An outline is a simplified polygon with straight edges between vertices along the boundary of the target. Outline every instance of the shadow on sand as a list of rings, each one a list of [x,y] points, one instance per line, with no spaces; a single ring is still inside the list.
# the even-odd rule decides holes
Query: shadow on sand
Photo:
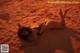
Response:
[[[51,29],[53,30],[48,30],[46,31],[40,36],[41,38],[38,44],[39,45],[33,46],[30,47],[30,46],[27,47],[26,45],[24,49],[25,53],[55,53],[55,51],[56,49],[63,50],[69,53],[74,53],[73,45],[72,45],[71,41],[71,37],[76,37],[74,38],[80,39],[79,36],[80,38],[80,33],[74,30],[69,28],[66,28],[61,30],[55,29],[56,30]]]

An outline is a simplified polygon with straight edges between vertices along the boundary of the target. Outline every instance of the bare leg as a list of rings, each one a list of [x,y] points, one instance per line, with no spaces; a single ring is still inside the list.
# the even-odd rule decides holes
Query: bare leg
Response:
[[[61,24],[59,23],[57,23],[53,21],[49,21],[46,23],[46,27],[44,28],[48,28],[54,30],[61,30],[65,28],[66,26],[65,21],[66,15],[70,8],[68,9],[66,9],[63,15],[62,9],[61,8],[59,14],[61,18]],[[50,27],[49,28],[49,26],[50,26]]]
[[[61,19],[61,23],[64,29],[66,26],[65,21],[66,15],[70,8],[68,9],[66,9],[64,13],[64,15],[61,9],[60,10],[59,14],[60,14]]]

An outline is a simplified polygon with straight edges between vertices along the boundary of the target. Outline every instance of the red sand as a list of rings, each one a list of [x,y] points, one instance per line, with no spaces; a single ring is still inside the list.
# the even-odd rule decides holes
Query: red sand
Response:
[[[44,19],[49,18],[53,18],[55,22],[60,22],[60,16],[59,14],[60,8],[63,10],[63,13],[66,9],[71,8],[68,13],[66,18],[65,19],[66,25],[67,27],[79,32],[80,34],[80,5],[78,4],[58,4],[54,5],[56,4],[51,5],[53,4],[49,4],[48,5],[47,0],[42,0],[44,1],[40,0],[39,1],[35,0],[30,0],[32,1],[24,0],[0,0],[0,44],[9,44],[10,46],[10,53],[21,53],[25,52],[18,48],[22,45],[21,44],[20,41],[17,35],[18,28],[17,23],[19,23],[23,26],[30,26],[34,25],[34,23],[40,24],[40,23],[44,21]],[[52,31],[48,33],[50,36],[42,35],[40,40],[39,47],[38,49],[38,46],[33,46],[26,49],[27,52],[25,53],[29,52],[28,53],[32,52],[29,50],[32,50],[33,52],[34,53],[52,53],[53,49],[53,46],[55,42],[52,41],[55,39],[51,38],[54,36],[50,35]],[[71,38],[75,53],[77,53],[77,48],[80,48],[80,41],[75,40],[75,38]],[[73,34],[75,33],[71,31],[73,30],[70,31],[70,30],[67,32],[65,31],[63,31],[57,32],[57,35],[66,33],[65,35],[67,35],[65,36]],[[57,53],[63,53],[66,51],[63,51],[57,50]],[[61,39],[63,40],[65,38],[67,37],[62,36],[64,37],[60,36],[60,40]],[[69,31],[71,32],[70,34],[68,33]],[[58,41],[59,39],[57,39],[57,43]],[[49,44],[51,43],[51,45],[47,45]],[[61,32],[63,33],[60,33]],[[54,34],[55,36],[55,33]]]

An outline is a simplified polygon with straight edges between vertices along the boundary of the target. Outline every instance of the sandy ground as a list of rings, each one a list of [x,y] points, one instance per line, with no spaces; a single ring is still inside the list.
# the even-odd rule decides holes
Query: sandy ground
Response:
[[[47,0],[38,0],[40,1],[34,0],[30,0],[32,1],[26,0],[0,0],[0,44],[9,44],[10,46],[10,53],[23,53],[25,52],[20,49],[21,45],[20,41],[17,35],[17,33],[19,26],[18,28],[17,23],[19,23],[23,26],[31,26],[35,24],[36,22],[36,24],[40,24],[42,22],[46,19],[49,18],[54,18],[52,19],[56,22],[60,22],[61,21],[59,13],[60,9],[61,8],[63,12],[63,14],[65,10],[69,8],[70,8],[70,9],[65,19],[66,25],[68,29],[63,31],[64,30],[60,31],[50,30],[45,32],[44,34],[39,37],[41,38],[39,44],[36,46],[29,47],[25,50],[28,51],[25,53],[29,52],[28,53],[34,52],[32,53],[52,53],[56,47],[53,47],[57,45],[56,44],[60,44],[60,49],[67,50],[68,50],[71,48],[67,49],[69,48],[65,49],[61,48],[62,45],[62,47],[66,45],[65,42],[65,40],[67,44],[69,44],[68,46],[72,47],[70,46],[69,42],[70,44],[70,40],[71,42],[73,45],[73,46],[75,53],[77,53],[77,48],[80,48],[80,41],[76,40],[74,40],[76,39],[68,36],[73,35],[77,35],[77,34],[78,31],[79,32],[80,34],[80,5],[78,4],[48,4]],[[60,36],[58,37],[54,35],[56,35]],[[47,36],[45,33],[48,33]],[[72,31],[77,31],[77,32],[75,32]],[[54,33],[54,34],[52,34],[50,33]],[[63,53],[65,52],[60,52]],[[58,53],[60,53],[59,51]],[[56,43],[55,42],[56,40]],[[55,33],[56,32],[56,34]]]

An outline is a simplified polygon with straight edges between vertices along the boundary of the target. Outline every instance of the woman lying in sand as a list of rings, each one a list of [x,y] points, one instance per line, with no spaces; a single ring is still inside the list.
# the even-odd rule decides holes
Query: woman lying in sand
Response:
[[[38,38],[38,35],[40,35],[45,31],[49,29],[56,29],[57,31],[57,29],[61,30],[65,28],[65,22],[64,18],[65,18],[67,13],[69,9],[65,10],[65,11],[64,15],[62,11],[61,8],[59,13],[61,17],[61,23],[54,22],[52,19],[47,19],[41,24],[37,26],[27,27],[20,26],[20,24],[18,24],[19,28],[18,33],[18,37],[24,42],[37,42]]]
[[[43,23],[37,26],[27,27],[22,26],[19,24],[18,23],[19,28],[18,32],[18,36],[22,41],[22,42],[26,43],[24,42],[29,42],[34,43],[32,42],[37,43],[39,38],[38,39],[39,35],[40,35],[45,31],[49,29],[64,29],[63,25],[62,25],[59,23],[54,22],[53,20],[47,19],[43,22]]]
[[[47,19],[41,24],[40,25],[32,26],[32,27],[25,27],[20,25],[20,24],[17,25],[19,26],[19,30],[18,30],[18,36],[20,39],[22,43],[21,44],[22,44],[22,48],[21,49],[25,49],[26,50],[24,47],[26,47],[26,46],[31,45],[32,46],[32,45],[36,45],[37,44],[37,42],[40,42],[38,40],[39,39],[39,35],[41,35],[43,32],[45,32],[46,30],[48,30],[48,29],[50,30],[53,29],[53,30],[62,30],[65,29],[64,31],[66,31],[65,21],[64,21],[65,16],[63,16],[61,17],[61,23],[54,22],[52,19]],[[64,47],[69,47],[69,49],[72,49],[71,51],[69,50],[70,53],[73,53],[73,47],[70,47],[69,44]],[[75,31],[69,29],[69,31],[72,31],[73,33],[70,33],[72,36],[75,36],[75,34],[72,34],[75,33]],[[58,43],[58,39],[56,39],[57,41],[56,42]],[[67,35],[65,40],[67,40]],[[62,41],[60,42],[62,46]],[[62,37],[65,37],[64,35]],[[60,38],[62,40],[62,38]],[[71,43],[70,45],[72,45]],[[52,41],[55,42],[55,41]],[[66,42],[67,45],[67,42]],[[68,29],[67,29],[68,30]],[[54,36],[55,37],[55,36]],[[60,36],[61,37],[61,36]],[[77,37],[77,36],[76,36]],[[54,38],[55,39],[55,38]],[[79,38],[80,39],[80,38]],[[70,41],[69,42],[70,42]],[[56,44],[55,44],[56,45]]]

